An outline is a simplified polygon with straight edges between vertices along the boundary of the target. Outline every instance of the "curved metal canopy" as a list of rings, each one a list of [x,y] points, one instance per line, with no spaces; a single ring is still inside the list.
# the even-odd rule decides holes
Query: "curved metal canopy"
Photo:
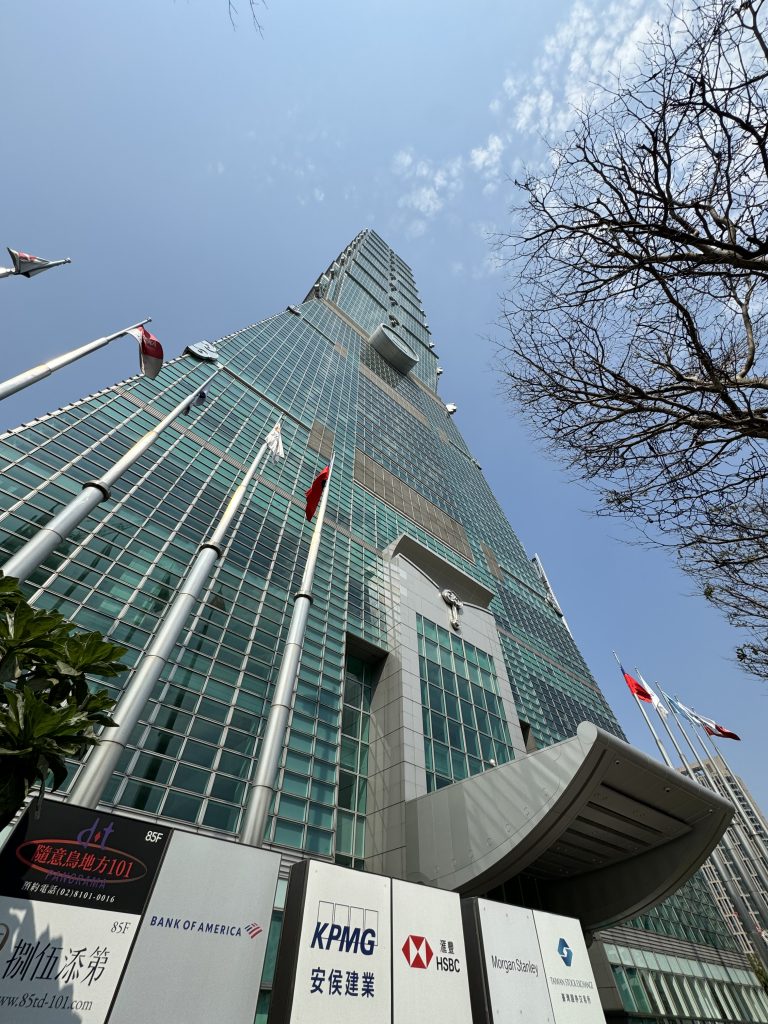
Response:
[[[469,896],[481,895],[523,872],[535,879],[542,909],[579,918],[585,930],[606,927],[641,913],[672,894],[695,872],[720,839],[733,814],[732,804],[590,723],[583,722],[573,738],[406,803],[406,880],[431,884]]]

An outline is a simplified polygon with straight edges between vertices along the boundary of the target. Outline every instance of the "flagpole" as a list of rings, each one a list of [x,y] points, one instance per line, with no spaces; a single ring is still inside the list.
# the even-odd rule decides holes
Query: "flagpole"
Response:
[[[239,842],[260,848],[263,843],[263,836],[285,739],[300,662],[305,631],[312,598],[311,591],[328,499],[335,455],[331,456],[329,472],[318,510],[318,516],[311,540],[299,591],[295,595],[290,625],[254,777],[251,783],[239,835]]]
[[[40,364],[0,383],[0,401],[16,393],[49,376],[61,368],[84,357],[94,351],[105,346],[115,339],[124,335],[129,331],[152,321],[150,317],[138,323],[109,335],[97,339],[80,347],[53,358],[46,363]]]
[[[736,813],[721,842],[739,868],[744,886],[750,894],[754,895],[750,890],[749,882],[751,875],[744,856],[739,848],[739,843],[745,846],[744,837],[738,822],[738,808],[734,805]],[[677,702],[669,700],[669,704],[675,715],[677,725],[687,744],[709,787],[713,792],[718,793],[718,788],[706,765],[702,760],[687,732],[683,727],[680,717],[681,710],[677,710]],[[768,928],[768,915],[756,904],[754,912],[761,922],[762,928]],[[758,889],[757,894],[760,898],[760,902],[767,903],[764,894]]]
[[[710,761],[727,790],[734,796],[734,802],[747,830],[748,835],[752,841],[754,846],[760,849],[763,858],[768,864],[768,847],[763,839],[755,829],[753,824],[746,815],[740,805],[738,797],[725,774],[721,771],[719,761],[724,766],[727,773],[735,780],[736,776],[713,737],[708,735],[705,730],[706,742],[711,747],[715,755],[714,760],[710,757]],[[742,790],[744,799],[759,822],[761,815],[746,791]]]
[[[67,800],[81,806],[96,807],[139,720],[173,649],[216,564],[223,556],[225,539],[267,448],[265,441],[235,490],[211,537],[199,546],[196,556],[175,598],[119,701],[116,712],[120,722],[115,726],[105,728],[67,796]]]
[[[80,494],[71,501],[0,567],[0,572],[23,582],[90,513],[96,506],[109,498],[112,486],[150,447],[166,427],[186,409],[191,397],[187,396],[152,429],[145,434],[99,479],[86,482]],[[207,387],[219,371],[217,369],[201,387]]]
[[[660,710],[661,703],[656,709],[658,714],[673,745],[684,769],[692,781],[698,781],[694,773],[669,725],[665,717]]]

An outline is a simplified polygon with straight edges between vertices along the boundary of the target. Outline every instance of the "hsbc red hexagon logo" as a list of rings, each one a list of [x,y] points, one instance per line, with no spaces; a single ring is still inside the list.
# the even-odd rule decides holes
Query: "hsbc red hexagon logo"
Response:
[[[434,955],[431,946],[425,937],[421,936],[409,935],[404,944],[402,950],[406,960],[411,968],[426,969],[432,961]]]

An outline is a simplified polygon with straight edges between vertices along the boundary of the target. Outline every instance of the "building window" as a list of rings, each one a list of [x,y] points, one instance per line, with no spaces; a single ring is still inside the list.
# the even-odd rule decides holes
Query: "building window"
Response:
[[[429,792],[511,760],[513,755],[509,731],[499,691],[494,662],[492,656],[418,614],[417,625],[427,786]]]

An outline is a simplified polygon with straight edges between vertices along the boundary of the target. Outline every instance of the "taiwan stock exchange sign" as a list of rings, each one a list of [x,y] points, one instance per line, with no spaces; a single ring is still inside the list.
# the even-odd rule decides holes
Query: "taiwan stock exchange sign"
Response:
[[[391,879],[318,862],[305,861],[292,867],[270,1013],[270,1022],[308,1022],[315,1024],[391,1024],[392,986]]]
[[[76,1020],[86,1024],[104,1023],[159,868],[170,831],[125,817],[45,800],[39,815],[29,809],[0,854],[0,1023],[46,1024],[56,1020]]]

